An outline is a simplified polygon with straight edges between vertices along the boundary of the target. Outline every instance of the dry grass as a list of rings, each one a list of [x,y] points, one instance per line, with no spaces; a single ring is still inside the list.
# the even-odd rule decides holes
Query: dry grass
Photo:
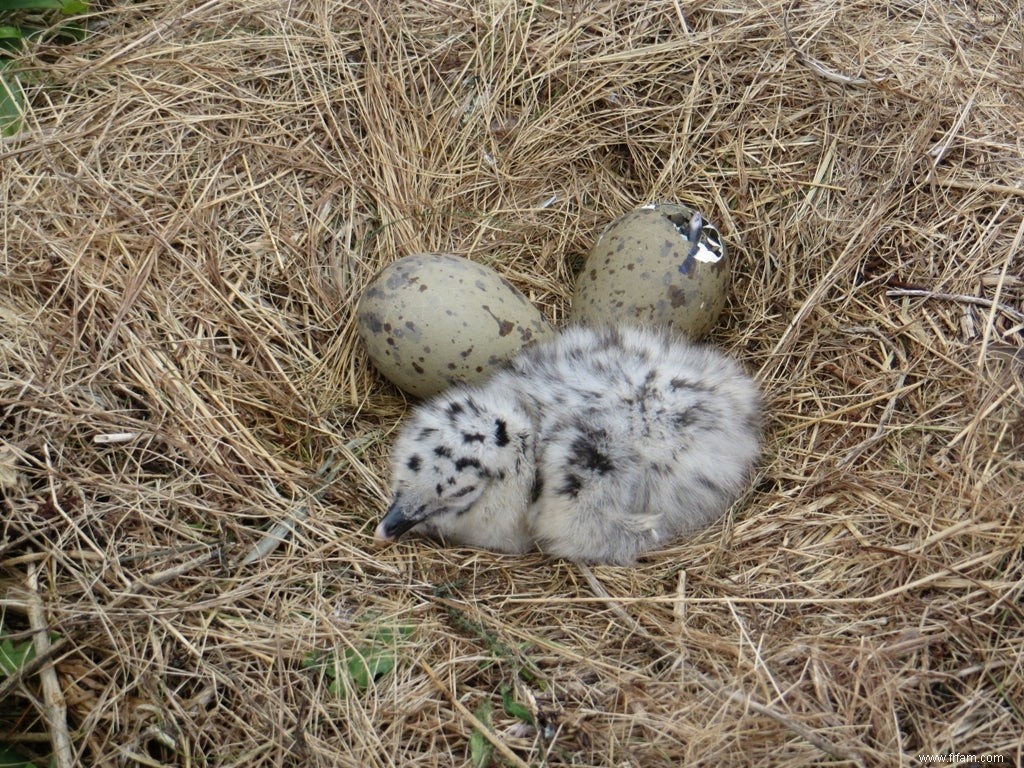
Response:
[[[493,765],[652,766],[918,765],[918,753],[986,753],[1018,766],[1024,754],[1024,420],[1024,18],[1017,2],[757,0],[543,3],[350,2],[140,2],[96,13],[92,40],[60,51],[38,49],[23,63],[40,74],[26,133],[0,144],[0,478],[4,499],[0,562],[3,632],[17,642],[33,636],[42,657],[3,684],[2,740],[88,766],[463,766],[491,743]],[[352,302],[378,267],[415,250],[452,250],[496,267],[561,322],[577,266],[605,222],[649,199],[683,199],[715,220],[737,256],[733,303],[715,339],[760,375],[770,408],[765,457],[755,484],[726,521],[629,569],[594,568],[595,584],[573,564],[408,543],[378,551],[370,536],[386,499],[386,450],[407,403],[368,367],[352,328]],[[397,665],[365,691],[331,692],[333,662],[369,650],[384,628],[413,630],[385,650]],[[239,565],[268,529],[293,518],[295,532],[265,557]],[[502,685],[547,726],[542,738],[502,709]],[[471,741],[489,703],[494,732]],[[337,480],[321,493],[320,468],[334,465]]]

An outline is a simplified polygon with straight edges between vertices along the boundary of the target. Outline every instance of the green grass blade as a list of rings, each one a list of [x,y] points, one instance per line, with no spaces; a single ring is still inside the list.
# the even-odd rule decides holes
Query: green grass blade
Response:
[[[529,725],[535,725],[532,713],[528,707],[515,700],[512,691],[508,685],[502,685],[500,689],[502,700],[503,709],[505,713],[516,718]]]
[[[470,737],[470,747],[471,765],[475,768],[484,768],[490,764],[493,751],[493,746],[483,733],[478,730],[474,729]],[[493,729],[491,718],[491,704],[485,700],[475,709],[474,714],[480,722],[486,726],[489,730]]]
[[[6,25],[0,25],[0,40],[21,40],[24,36],[23,31],[18,27]]]
[[[25,108],[25,102],[23,90],[10,62],[0,60],[0,136],[6,137],[15,135],[21,131],[23,123],[23,116]]]
[[[88,3],[81,0],[0,0],[0,11],[29,10],[56,10],[67,15],[85,12],[88,8]]]
[[[36,768],[36,764],[29,761],[22,755],[7,745],[0,745],[0,768]]]

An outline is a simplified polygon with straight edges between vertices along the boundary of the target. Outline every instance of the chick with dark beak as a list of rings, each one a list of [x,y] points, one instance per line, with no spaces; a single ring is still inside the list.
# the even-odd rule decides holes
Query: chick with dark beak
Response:
[[[374,537],[377,541],[386,542],[395,541],[421,521],[420,519],[413,519],[406,515],[406,510],[400,501],[395,501],[390,507],[376,529]]]

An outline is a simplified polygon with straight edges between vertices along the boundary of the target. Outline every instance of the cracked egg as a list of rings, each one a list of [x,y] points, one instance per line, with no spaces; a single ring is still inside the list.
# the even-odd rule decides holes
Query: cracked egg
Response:
[[[588,257],[579,275],[571,303],[570,320],[591,325],[622,322],[651,327],[669,328],[692,339],[703,337],[716,323],[724,307],[730,281],[730,266],[725,247],[716,228],[687,206],[673,203],[648,204],[619,217],[606,227]]]

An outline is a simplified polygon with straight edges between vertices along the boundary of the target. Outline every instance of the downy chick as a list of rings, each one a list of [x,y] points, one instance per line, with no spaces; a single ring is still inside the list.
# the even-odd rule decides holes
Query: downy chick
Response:
[[[410,528],[446,542],[514,553],[538,549],[553,556],[589,561],[625,564],[678,535],[699,529],[724,513],[746,485],[759,452],[760,398],[755,384],[732,359],[717,351],[654,331],[624,327],[570,327],[552,340],[528,348],[483,385],[456,387],[418,406],[401,431],[392,453],[393,502],[375,533],[379,540],[395,540]]]

